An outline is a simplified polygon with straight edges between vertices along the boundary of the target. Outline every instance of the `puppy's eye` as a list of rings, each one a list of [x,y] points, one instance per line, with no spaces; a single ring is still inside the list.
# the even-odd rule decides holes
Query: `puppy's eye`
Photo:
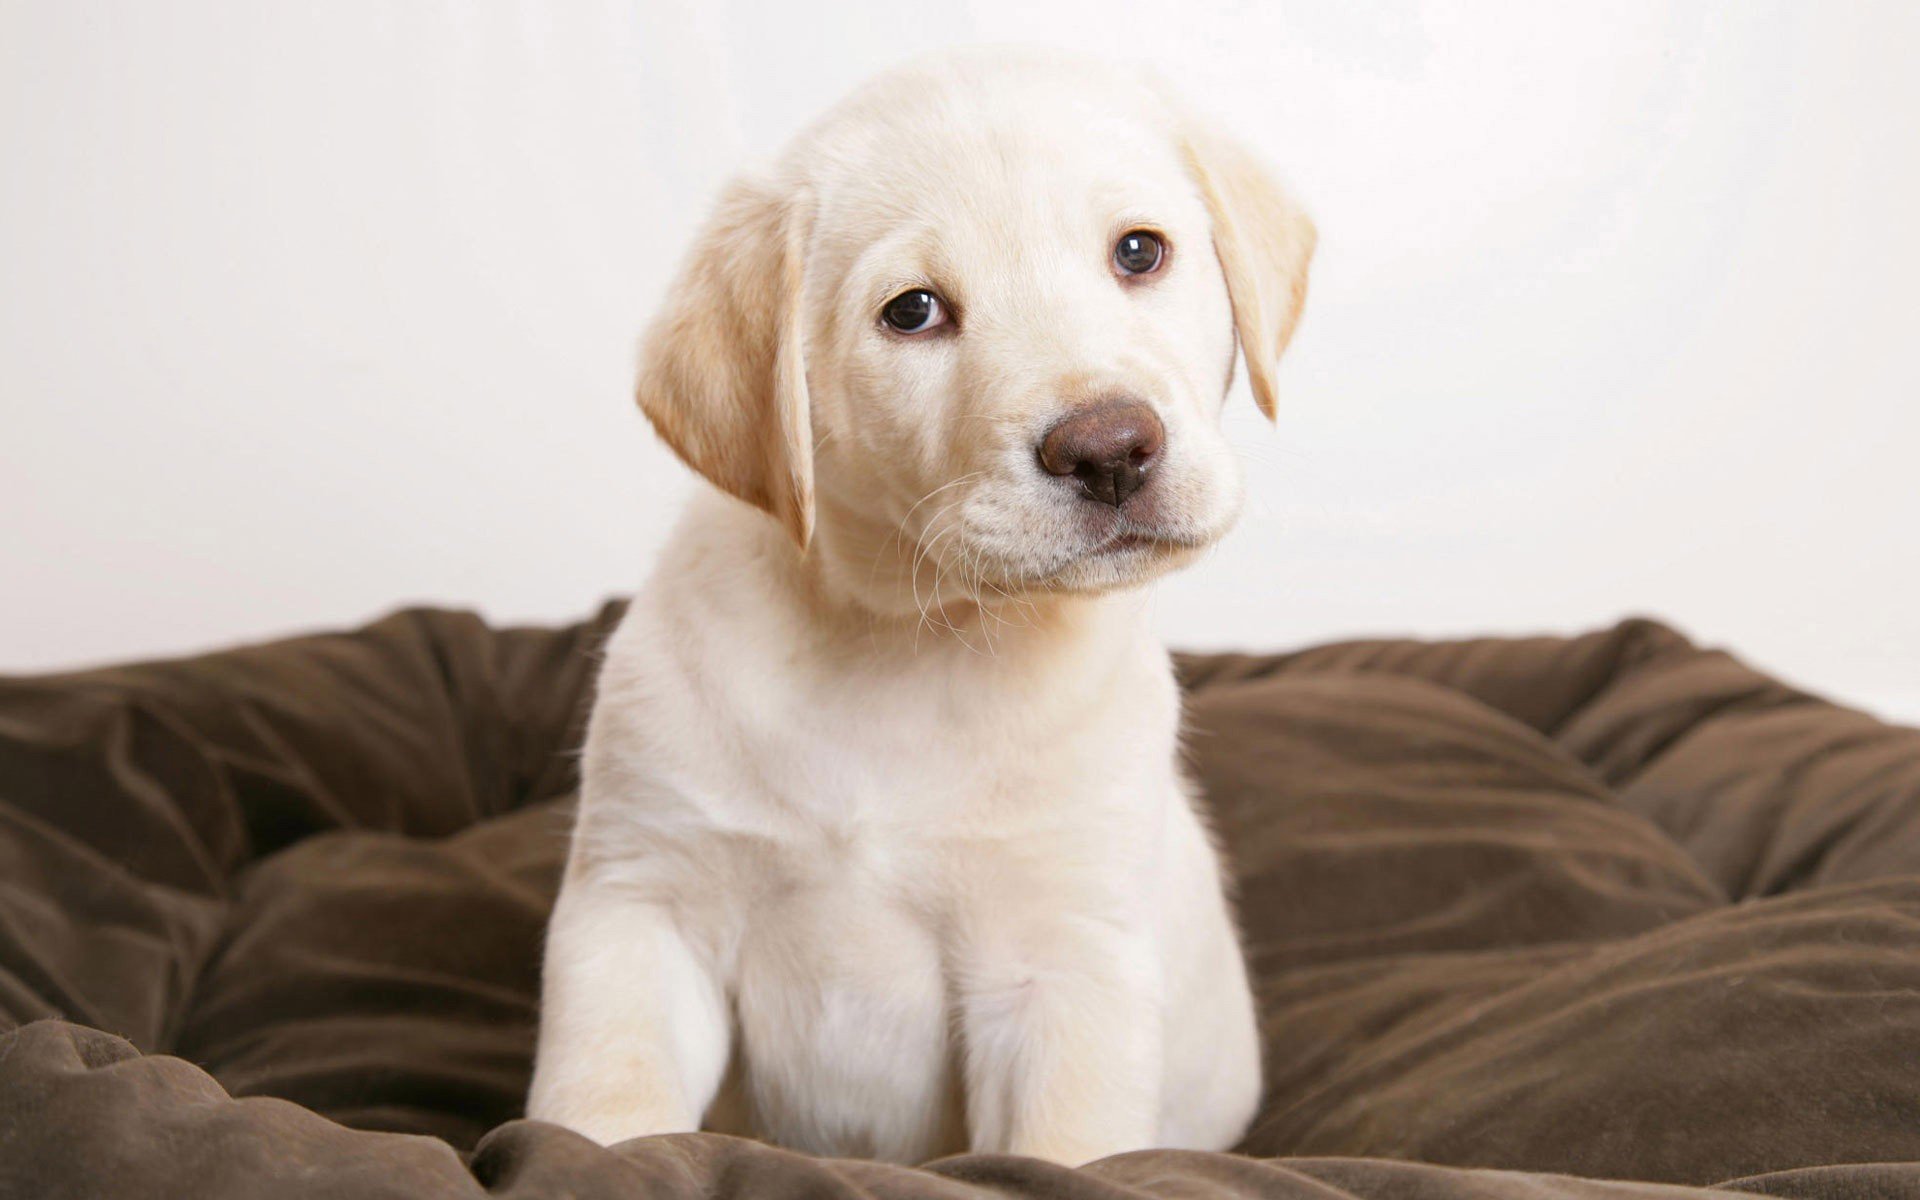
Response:
[[[1124,275],[1141,275],[1151,273],[1159,268],[1164,258],[1164,246],[1159,236],[1144,230],[1135,230],[1123,234],[1116,243],[1113,253],[1114,266]]]
[[[903,334],[915,334],[925,332],[946,323],[946,307],[937,295],[927,290],[919,289],[903,293],[888,301],[882,311],[882,318],[889,327]]]

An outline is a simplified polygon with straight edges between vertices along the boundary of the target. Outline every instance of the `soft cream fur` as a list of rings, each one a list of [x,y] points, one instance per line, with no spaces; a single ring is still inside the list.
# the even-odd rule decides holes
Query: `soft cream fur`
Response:
[[[647,339],[638,399],[664,438],[708,480],[610,644],[587,740],[581,813],[547,948],[543,1020],[529,1112],[605,1141],[702,1127],[750,1133],[810,1151],[914,1161],[965,1148],[1079,1162],[1142,1146],[1228,1147],[1244,1132],[1260,1090],[1254,1009],[1216,858],[1177,764],[1178,697],[1166,654],[1146,629],[1143,586],[1222,536],[1240,507],[1239,473],[1217,426],[1238,340],[1259,405],[1272,412],[1274,370],[1303,300],[1312,226],[1242,149],[1198,127],[1136,73],[1023,53],[969,52],[882,76],[802,135],[773,171],[730,188]],[[1122,515],[1039,469],[1035,446],[1072,407],[1118,392],[1150,402],[1166,426],[1165,458]],[[954,327],[905,339],[878,322],[885,301],[918,285],[950,301]],[[1117,236],[1140,226],[1162,232],[1171,254],[1157,275],[1122,281],[1109,258]]]

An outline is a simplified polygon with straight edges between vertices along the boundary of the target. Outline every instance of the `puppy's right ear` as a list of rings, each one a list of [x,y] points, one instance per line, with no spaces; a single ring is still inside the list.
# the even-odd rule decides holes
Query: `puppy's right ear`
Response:
[[[810,218],[809,199],[756,180],[740,180],[727,188],[643,342],[636,399],[655,429],[684,462],[720,488],[774,516],[804,551],[810,541],[814,520],[811,418],[805,371],[800,299],[803,283],[802,251]]]

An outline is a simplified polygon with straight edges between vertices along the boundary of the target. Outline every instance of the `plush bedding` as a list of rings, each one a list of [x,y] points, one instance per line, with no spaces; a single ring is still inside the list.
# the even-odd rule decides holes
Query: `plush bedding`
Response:
[[[1190,757],[1233,867],[1263,1015],[1268,1096],[1238,1155],[1140,1151],[1075,1171],[1015,1158],[967,1156],[917,1169],[814,1159],[735,1139],[690,1134],[602,1149],[562,1129],[517,1119],[530,1065],[541,931],[565,848],[574,758],[599,643],[618,611],[565,629],[492,630],[469,614],[409,610],[366,628],[176,661],[0,681],[0,1197],[1164,1197],[1583,1200],[1751,1194],[1813,1198],[1920,1197],[1920,736],[1797,691],[1647,620],[1578,638],[1350,643],[1280,655],[1185,656]]]

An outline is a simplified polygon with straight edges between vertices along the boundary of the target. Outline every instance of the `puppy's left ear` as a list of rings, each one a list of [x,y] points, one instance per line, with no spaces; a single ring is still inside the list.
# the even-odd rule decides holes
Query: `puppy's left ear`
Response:
[[[804,551],[811,539],[814,521],[811,416],[803,350],[803,248],[811,218],[810,198],[759,180],[743,179],[729,186],[672,287],[666,305],[644,339],[636,398],[649,421],[684,462],[723,490],[771,514]]]
[[[1247,148],[1188,119],[1183,142],[1189,168],[1204,195],[1212,219],[1214,248],[1225,277],[1238,338],[1256,403],[1270,421],[1276,418],[1276,377],[1278,361],[1295,331],[1306,297],[1309,267],[1318,236],[1309,217]]]

